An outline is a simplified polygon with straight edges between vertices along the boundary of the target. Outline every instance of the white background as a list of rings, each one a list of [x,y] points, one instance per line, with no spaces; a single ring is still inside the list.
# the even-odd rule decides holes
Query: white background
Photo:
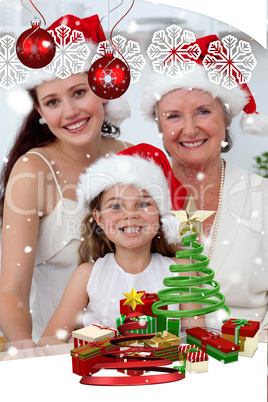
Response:
[[[53,356],[20,360],[16,362],[0,362],[0,377],[1,381],[0,394],[0,402],[99,402],[148,402],[152,401],[159,402],[171,401],[178,402],[207,402],[222,401],[266,402],[266,344],[261,344],[252,358],[241,357],[235,362],[224,364],[210,357],[208,363],[208,372],[195,374],[186,373],[185,379],[171,383],[152,385],[119,387],[115,386],[91,386],[79,384],[81,377],[72,373],[71,357],[69,355]],[[120,375],[114,370],[103,370],[95,375],[112,376]]]
[[[241,358],[236,364],[224,365],[212,360],[208,373],[192,376],[188,375],[186,380],[172,384],[117,389],[109,387],[105,389],[96,387],[87,387],[79,384],[79,377],[71,373],[71,357],[61,356],[12,361],[0,363],[0,402],[30,401],[77,401],[83,397],[85,401],[100,396],[110,401],[121,399],[134,400],[143,398],[144,400],[166,398],[203,401],[221,400],[225,399],[246,401],[256,399],[260,401],[266,401],[266,348],[262,345],[253,359]],[[202,14],[176,7],[175,4],[186,7],[190,2],[193,7],[195,2],[168,0],[169,6],[141,0],[136,0],[134,7],[120,26],[121,32],[142,45],[144,57],[152,36],[152,32],[170,25],[173,21],[185,29],[193,30],[197,37],[214,33],[221,37],[228,32],[251,42],[253,51],[258,63],[249,86],[254,93],[258,109],[268,115],[268,104],[267,100],[268,86],[267,74],[268,68],[267,52],[263,46],[238,30],[245,18],[245,11],[249,17],[251,32],[258,31],[258,37],[261,21],[255,17],[257,8],[262,12],[263,0],[253,2],[236,0],[221,2],[214,1],[220,12],[221,22],[205,16],[211,14],[211,0],[202,0]],[[135,144],[142,142],[149,142],[161,148],[162,144],[155,125],[144,121],[139,104],[142,85],[147,81],[145,73],[140,82],[131,86],[126,94],[132,110],[132,119],[125,122],[122,126],[123,138]],[[35,5],[40,8],[46,19],[48,25],[64,14],[73,13],[81,18],[97,13],[101,17],[107,13],[109,0],[82,0],[78,1],[60,0],[36,0]],[[15,103],[19,95],[18,88],[8,91],[0,88],[0,99],[1,130],[0,139],[0,160],[4,158],[25,112],[23,102]],[[253,171],[254,156],[268,150],[268,137],[241,135],[237,118],[231,126],[235,144],[232,151],[225,158]],[[22,32],[30,27],[30,20],[34,17],[27,10],[23,9],[19,0],[1,0],[0,5],[0,21],[1,37],[7,33],[18,37]],[[110,25],[113,26],[129,7],[130,1],[125,0],[122,8],[116,10],[110,17]],[[131,20],[141,23],[136,32],[127,32]],[[237,21],[231,25],[229,17],[235,15]],[[119,3],[115,0],[111,0],[110,9]],[[108,30],[107,17],[103,22],[104,29]],[[150,18],[151,22],[146,24],[141,18]],[[31,8],[29,1],[24,1],[28,8]]]

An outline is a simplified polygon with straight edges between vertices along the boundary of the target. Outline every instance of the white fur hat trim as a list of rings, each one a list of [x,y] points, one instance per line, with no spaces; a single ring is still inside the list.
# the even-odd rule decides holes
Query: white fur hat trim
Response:
[[[164,95],[173,90],[178,89],[183,89],[187,90],[191,89],[199,89],[210,93],[213,98],[219,98],[224,105],[229,109],[233,117],[239,114],[247,103],[248,97],[245,91],[239,86],[236,87],[231,90],[226,89],[221,85],[215,84],[209,81],[207,74],[204,68],[196,64],[194,71],[187,74],[183,74],[179,77],[175,79],[172,79],[164,75],[157,73],[153,73],[148,84],[144,90],[141,107],[146,117],[150,119],[154,119],[154,113],[156,104]]]
[[[88,168],[85,173],[80,176],[77,192],[78,205],[83,211],[84,215],[88,212],[90,202],[98,195],[102,192],[118,184],[123,185],[127,185],[131,184],[135,185],[141,189],[146,190],[156,203],[158,208],[165,238],[170,243],[175,243],[179,229],[179,221],[168,212],[173,209],[168,184],[162,169],[152,160],[147,160],[137,155],[113,155],[106,158],[102,158]]]

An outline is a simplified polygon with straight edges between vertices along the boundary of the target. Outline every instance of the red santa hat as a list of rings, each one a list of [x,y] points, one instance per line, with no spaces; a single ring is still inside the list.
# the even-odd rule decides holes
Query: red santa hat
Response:
[[[141,189],[146,190],[156,203],[159,211],[161,223],[166,240],[170,243],[175,243],[179,230],[179,222],[168,211],[181,209],[186,196],[186,190],[173,174],[171,167],[163,151],[153,146],[146,144],[140,144],[105,158],[101,158],[87,169],[85,174],[80,175],[77,193],[78,205],[83,208],[85,215],[88,211],[88,207],[91,201],[102,192],[118,184],[126,185],[133,184]]]
[[[220,84],[213,83],[209,79],[208,74],[204,66],[204,60],[206,56],[211,55],[209,51],[210,45],[214,42],[220,42],[219,38],[215,35],[210,35],[197,39],[192,45],[197,44],[201,52],[199,56],[195,61],[196,65],[193,71],[188,73],[182,74],[174,79],[167,76],[156,73],[151,76],[150,81],[144,90],[142,101],[142,109],[147,117],[151,119],[155,119],[155,107],[158,101],[167,93],[176,89],[182,89],[186,90],[193,89],[199,89],[210,93],[213,98],[218,98],[225,106],[232,117],[236,116],[242,111],[244,112],[241,121],[241,128],[244,133],[264,135],[268,135],[268,119],[265,115],[257,113],[255,100],[247,84],[240,84],[237,76],[234,77],[237,84],[233,89],[228,89]],[[221,45],[224,52],[225,50],[224,46]],[[217,56],[213,55],[214,60]]]
[[[86,18],[81,19],[72,15],[64,15],[47,28],[47,30],[54,38],[57,37],[57,29],[62,26],[68,27],[71,31],[66,41],[66,45],[72,41],[72,33],[75,31],[81,32],[85,40],[84,44],[90,54],[85,60],[81,58],[81,63],[79,63],[79,69],[78,73],[88,72],[91,65],[91,61],[97,49],[97,44],[106,40],[105,35],[99,19],[98,15],[94,15]],[[130,117],[130,109],[127,100],[122,97],[117,99],[109,100],[104,106],[104,110],[105,114],[104,118],[106,122],[118,127],[124,119]],[[23,86],[28,90],[32,89],[36,86],[48,81],[58,78],[56,74],[57,66],[53,67],[53,59],[49,66],[50,68],[45,67],[41,69],[29,69],[29,78]]]

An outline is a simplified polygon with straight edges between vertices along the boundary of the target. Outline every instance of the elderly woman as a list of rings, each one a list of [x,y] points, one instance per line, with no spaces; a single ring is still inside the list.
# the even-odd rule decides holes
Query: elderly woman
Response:
[[[268,329],[268,246],[268,213],[267,209],[268,195],[268,180],[225,161],[220,154],[228,151],[232,144],[229,131],[232,118],[244,110],[243,129],[248,132],[260,133],[259,127],[264,126],[265,117],[256,114],[256,105],[247,85],[238,85],[232,91],[210,82],[201,60],[205,56],[210,42],[215,40],[215,35],[197,40],[202,52],[193,72],[174,79],[156,74],[145,89],[142,107],[148,117],[155,120],[162,135],[165,149],[171,158],[174,174],[187,190],[187,197],[184,208],[192,194],[198,210],[216,211],[216,212],[203,222],[204,236],[199,239],[204,245],[203,253],[210,258],[210,266],[215,272],[215,279],[220,283],[221,291],[226,296],[226,303],[231,309],[231,317],[260,321],[262,329]],[[207,316],[207,326],[215,327],[217,317]]]

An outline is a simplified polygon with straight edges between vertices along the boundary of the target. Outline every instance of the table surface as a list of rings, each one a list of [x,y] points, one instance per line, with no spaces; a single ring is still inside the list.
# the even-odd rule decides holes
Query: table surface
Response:
[[[118,397],[122,400],[122,392],[126,402],[141,400],[145,401],[157,395],[157,400],[167,397],[186,398],[191,401],[204,401],[223,400],[221,395],[226,395],[226,400],[238,400],[267,402],[267,344],[259,342],[257,350],[252,358],[240,357],[237,362],[224,364],[210,357],[208,364],[208,372],[195,374],[186,373],[185,379],[171,383],[152,385],[119,387],[115,386],[93,386],[83,385],[79,383],[81,377],[72,373],[72,361],[67,349],[69,345],[57,349],[61,355],[11,360],[1,360],[0,365],[0,377],[1,381],[0,396],[0,402],[14,402],[24,399],[28,402],[56,401],[73,402],[81,400],[86,401],[95,396],[105,398],[110,402],[117,401]],[[114,371],[103,370],[96,375],[122,375]]]

